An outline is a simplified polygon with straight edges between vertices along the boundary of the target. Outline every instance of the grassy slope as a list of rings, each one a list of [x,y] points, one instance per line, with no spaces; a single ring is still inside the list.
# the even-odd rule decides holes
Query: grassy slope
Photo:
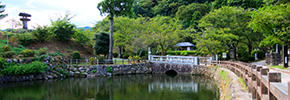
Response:
[[[78,44],[72,40],[64,42],[61,42],[59,41],[55,38],[52,39],[42,43],[40,42],[36,42],[31,44],[27,46],[23,46],[26,48],[39,50],[40,48],[47,47],[49,52],[52,53],[56,53],[58,51],[63,54],[68,55],[72,55],[73,51],[78,51],[80,52],[82,57],[86,57],[93,56],[95,55],[89,53],[84,47]],[[5,46],[6,44],[6,35],[4,35],[2,34],[4,33],[0,34],[0,47]],[[12,50],[25,50],[22,48],[18,48],[16,44],[15,46],[12,47]]]

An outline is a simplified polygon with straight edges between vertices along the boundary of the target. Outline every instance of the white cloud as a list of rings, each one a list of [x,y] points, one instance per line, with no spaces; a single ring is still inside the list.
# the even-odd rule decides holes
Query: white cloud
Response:
[[[103,0],[50,0],[5,0],[1,3],[6,5],[4,13],[8,13],[8,16],[1,20],[0,23],[0,29],[12,28],[11,27],[11,25],[5,21],[13,18],[17,19],[21,18],[17,15],[21,12],[29,13],[33,17],[29,18],[32,20],[28,23],[28,28],[32,28],[32,26],[36,26],[36,24],[43,25],[49,25],[51,24],[50,20],[51,18],[53,19],[57,18],[56,14],[66,14],[64,13],[68,11],[73,15],[77,15],[70,21],[79,27],[88,26],[93,26],[95,21],[99,21],[106,17],[105,16],[101,16],[98,9],[97,8],[97,4]]]

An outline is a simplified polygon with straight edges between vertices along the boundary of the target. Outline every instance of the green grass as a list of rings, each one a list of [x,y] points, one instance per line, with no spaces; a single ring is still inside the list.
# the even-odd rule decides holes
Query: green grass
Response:
[[[214,66],[214,71],[216,71],[218,67],[219,66]]]
[[[28,48],[26,48],[21,45],[16,45],[15,47],[11,47],[11,51],[15,51],[16,55],[20,54],[20,52],[26,49]],[[2,52],[2,47],[7,45],[7,44],[6,40],[0,40],[0,52]]]
[[[226,77],[226,76],[228,72],[227,72],[223,70],[220,72],[220,73],[223,79],[224,81]]]
[[[248,88],[245,83],[243,79],[240,77],[238,79],[242,86],[246,88],[244,89],[248,89]]]
[[[283,67],[284,66],[269,66],[268,67],[273,68],[284,69],[288,69]]]

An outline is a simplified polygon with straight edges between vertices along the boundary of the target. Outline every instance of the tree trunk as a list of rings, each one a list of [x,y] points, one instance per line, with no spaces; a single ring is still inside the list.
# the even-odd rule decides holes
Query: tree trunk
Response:
[[[112,59],[113,51],[113,16],[111,13],[110,24],[110,30],[109,41],[110,39],[109,48],[109,55],[108,59]]]
[[[139,56],[140,58],[143,51],[143,49],[140,49],[139,54],[138,54]]]
[[[234,59],[238,59],[236,57],[236,51],[237,53],[236,48],[234,45]]]
[[[119,46],[119,58],[123,57],[122,56],[121,54],[122,54],[121,50],[122,52],[122,46]]]
[[[282,55],[283,59],[283,66],[284,68],[288,68],[288,45],[286,44],[284,44],[282,48],[284,48],[281,50],[283,50],[282,54],[283,52],[283,57]]]
[[[248,49],[249,55],[251,55],[252,49],[252,44],[248,44]]]

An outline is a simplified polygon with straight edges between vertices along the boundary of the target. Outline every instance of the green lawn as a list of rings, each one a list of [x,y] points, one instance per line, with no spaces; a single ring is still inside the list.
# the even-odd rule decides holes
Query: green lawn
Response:
[[[268,66],[268,67],[272,68],[285,69],[289,69],[287,68],[283,68],[285,67],[281,66],[277,65],[279,66]]]

